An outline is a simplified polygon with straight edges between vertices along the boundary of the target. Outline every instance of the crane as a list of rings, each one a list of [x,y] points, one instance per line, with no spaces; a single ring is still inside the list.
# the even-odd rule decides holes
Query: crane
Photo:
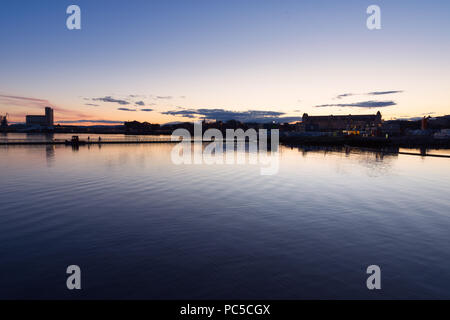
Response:
[[[0,127],[5,128],[8,126],[7,117],[8,119],[8,114],[7,112],[5,116],[0,116]]]

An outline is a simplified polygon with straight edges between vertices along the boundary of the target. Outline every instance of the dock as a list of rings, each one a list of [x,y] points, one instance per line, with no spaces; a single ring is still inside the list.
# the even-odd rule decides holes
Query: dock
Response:
[[[78,146],[87,145],[96,145],[117,144],[147,144],[170,143],[178,143],[181,141],[161,140],[140,140],[142,141],[134,140],[123,140],[107,141],[109,140],[103,141],[81,141],[78,143],[68,143],[65,141],[0,141],[0,146],[5,146],[36,145],[80,145]]]
[[[96,139],[80,140],[76,135],[70,140],[57,139],[49,140],[37,140],[33,141],[28,139],[13,139],[2,141],[0,139],[0,146],[50,146],[59,145],[70,146],[76,148],[83,146],[100,145],[115,145],[138,144],[176,144],[187,140],[172,140],[168,138],[166,139]],[[321,148],[333,146],[348,149],[357,149],[363,151],[382,153],[387,155],[390,154],[430,157],[445,158],[449,159],[450,155],[428,153],[426,148],[422,146],[420,153],[404,151],[400,151],[398,146],[391,146],[385,148],[377,144],[373,145],[346,144],[350,141],[348,139],[342,140],[333,140],[331,144],[329,139],[299,140],[295,141],[284,139],[280,139],[280,145],[293,148],[294,147],[306,147],[315,146]],[[202,140],[201,143],[209,143],[214,140]],[[200,141],[192,139],[190,143]]]

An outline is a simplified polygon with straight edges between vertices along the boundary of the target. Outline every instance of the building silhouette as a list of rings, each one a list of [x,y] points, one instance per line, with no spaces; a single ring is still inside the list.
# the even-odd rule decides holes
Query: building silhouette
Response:
[[[316,116],[309,116],[307,113],[303,114],[302,122],[305,131],[329,131],[356,130],[361,130],[374,129],[381,126],[382,122],[382,117],[379,111],[375,114],[363,115],[338,115]]]
[[[0,128],[4,129],[7,128],[8,124],[7,119],[7,115],[3,116],[0,115]]]
[[[53,109],[49,107],[45,107],[45,115],[27,115],[26,118],[26,126],[31,126],[52,127],[54,124],[54,120]]]

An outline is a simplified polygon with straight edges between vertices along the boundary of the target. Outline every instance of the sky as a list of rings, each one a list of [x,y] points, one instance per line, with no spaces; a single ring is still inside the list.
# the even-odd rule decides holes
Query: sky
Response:
[[[420,117],[426,115],[436,116],[450,114],[450,0],[413,1],[289,0],[55,0],[0,0],[0,114],[8,113],[10,122],[24,122],[25,114],[42,114],[46,105],[54,107],[56,123],[113,124],[133,120],[163,123],[201,119],[214,120],[297,121],[305,112],[310,115],[382,113],[384,119]],[[381,30],[369,30],[366,25],[368,5],[377,4],[381,10]],[[67,6],[77,4],[81,10],[81,30],[67,30]]]

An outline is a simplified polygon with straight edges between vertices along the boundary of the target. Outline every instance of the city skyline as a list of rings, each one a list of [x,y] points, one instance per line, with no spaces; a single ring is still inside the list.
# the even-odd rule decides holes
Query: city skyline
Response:
[[[48,1],[37,3],[26,1],[7,2],[0,14],[0,34],[6,50],[0,52],[3,76],[0,80],[0,114],[9,113],[10,123],[24,122],[25,116],[50,105],[55,111],[55,123],[68,124],[86,123],[113,124],[133,120],[163,123],[204,118],[210,120],[275,118],[281,122],[300,119],[303,114],[360,114],[382,112],[384,119],[420,117],[426,115],[437,116],[449,114],[450,88],[450,63],[447,58],[450,47],[446,33],[450,25],[450,4],[444,1],[423,2],[419,1],[377,1],[382,13],[382,29],[369,31],[366,26],[366,9],[371,3],[364,1],[301,3],[297,1],[248,1],[244,3],[235,1],[135,1],[131,4],[120,1],[76,1],[81,8],[82,30],[67,30],[65,22],[70,1]]]

